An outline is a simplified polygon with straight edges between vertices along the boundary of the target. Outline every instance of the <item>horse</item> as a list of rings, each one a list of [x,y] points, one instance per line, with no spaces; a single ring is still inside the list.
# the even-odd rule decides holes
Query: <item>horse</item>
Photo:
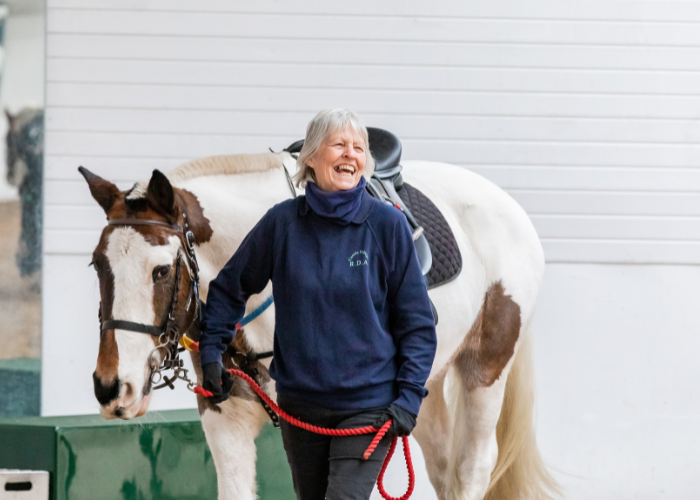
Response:
[[[440,209],[454,233],[463,257],[463,271],[452,281],[428,292],[439,314],[437,352],[427,386],[429,393],[423,404],[413,434],[423,453],[429,478],[439,499],[545,499],[557,494],[557,484],[547,470],[537,448],[533,426],[533,362],[531,357],[532,321],[544,267],[543,251],[535,230],[524,210],[506,193],[487,180],[463,168],[436,162],[404,161],[403,179],[422,191]],[[136,183],[131,190],[121,191],[112,183],[80,167],[93,197],[107,214],[108,224],[103,230],[92,258],[99,279],[101,318],[114,320],[103,324],[94,379],[95,394],[103,417],[129,419],[146,413],[153,390],[152,372],[165,357],[157,334],[163,324],[196,341],[199,333],[193,283],[199,277],[199,296],[206,301],[208,286],[266,210],[291,197],[288,170],[295,167],[295,160],[288,152],[251,155],[224,155],[190,161],[165,174],[155,170],[149,180]],[[256,497],[254,440],[268,416],[246,385],[237,378],[229,400],[217,406],[197,395],[202,425],[216,465],[219,499],[249,500]],[[234,341],[239,352],[259,353],[273,349],[274,307],[270,308],[236,334]],[[262,386],[274,400],[276,392],[266,370],[270,360],[257,362]],[[266,290],[248,300],[247,313],[256,309],[272,292],[270,283]],[[152,328],[156,335],[120,328],[126,321]],[[193,351],[192,359],[199,382],[202,376],[199,355]],[[189,244],[183,233],[183,226],[193,233]],[[224,357],[224,366],[233,367],[231,358]],[[188,255],[190,242],[195,261]]]
[[[6,147],[7,181],[10,185],[18,187],[22,213],[20,243],[16,257],[16,261],[22,277],[33,275],[41,270],[42,252],[42,202],[44,137],[44,109],[25,108],[13,116],[9,111],[5,111],[9,126],[6,138]]]

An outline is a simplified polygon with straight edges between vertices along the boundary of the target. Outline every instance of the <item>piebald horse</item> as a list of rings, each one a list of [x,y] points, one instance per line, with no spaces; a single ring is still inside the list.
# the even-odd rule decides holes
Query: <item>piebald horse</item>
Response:
[[[405,161],[403,179],[420,190],[442,211],[456,238],[463,258],[463,269],[458,278],[428,292],[439,313],[437,353],[427,387],[430,392],[424,402],[413,435],[422,449],[430,480],[439,499],[544,499],[557,489],[538,452],[533,429],[533,367],[531,357],[531,325],[544,268],[543,252],[534,227],[521,207],[497,186],[470,171],[442,163]],[[139,219],[161,221],[164,225],[125,224],[105,226],[92,258],[99,279],[102,319],[164,325],[173,296],[178,295],[176,311],[171,311],[179,331],[196,340],[199,335],[191,292],[192,271],[181,234],[166,225],[183,225],[186,219],[194,235],[194,247],[200,270],[200,295],[206,301],[208,286],[258,220],[274,205],[291,197],[283,166],[293,170],[295,161],[288,153],[267,153],[256,155],[234,155],[205,158],[187,163],[165,175],[155,170],[150,180],[136,184],[130,191],[120,191],[115,185],[81,168],[92,195],[110,219]],[[240,500],[256,499],[254,438],[269,417],[240,380],[227,401],[218,406],[197,395],[201,421],[217,468],[219,499]],[[146,413],[151,396],[153,364],[161,361],[151,356],[158,337],[115,328],[102,330],[94,382],[102,417],[129,419]],[[236,335],[237,346],[255,353],[273,349],[274,308],[270,308]],[[272,293],[270,284],[264,292],[249,299],[248,311],[252,311]],[[265,376],[265,390],[275,398],[274,384]],[[199,354],[191,354],[201,383]]]

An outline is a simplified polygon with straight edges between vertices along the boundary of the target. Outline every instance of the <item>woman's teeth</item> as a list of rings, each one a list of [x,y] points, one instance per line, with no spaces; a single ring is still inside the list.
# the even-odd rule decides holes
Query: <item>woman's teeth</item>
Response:
[[[334,169],[335,171],[341,173],[341,175],[345,175],[352,176],[355,172],[355,168],[351,166],[345,165],[335,166]]]

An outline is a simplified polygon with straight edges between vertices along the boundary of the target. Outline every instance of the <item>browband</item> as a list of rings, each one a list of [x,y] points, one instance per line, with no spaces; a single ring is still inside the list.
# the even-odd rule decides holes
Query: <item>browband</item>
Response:
[[[165,222],[154,220],[147,219],[125,218],[118,218],[114,219],[108,220],[108,225],[122,226],[127,225],[129,226],[134,225],[153,225],[164,226],[171,229],[176,231],[183,232],[182,226],[176,225],[172,225]]]

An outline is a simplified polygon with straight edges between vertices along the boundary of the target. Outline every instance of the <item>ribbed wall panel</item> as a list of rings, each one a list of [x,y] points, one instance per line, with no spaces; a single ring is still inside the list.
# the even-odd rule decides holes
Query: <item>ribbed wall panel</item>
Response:
[[[357,110],[368,124],[393,130],[404,142],[404,158],[443,161],[471,169],[505,188],[528,211],[541,237],[549,262],[700,263],[700,4],[689,2],[531,2],[408,4],[400,1],[339,3],[310,0],[295,3],[206,0],[193,3],[183,0],[49,0],[47,17],[46,254],[90,253],[105,219],[76,173],[81,164],[126,187],[156,168],[166,171],[189,159],[216,154],[278,150],[302,136],[306,123],[319,109],[342,106]]]

